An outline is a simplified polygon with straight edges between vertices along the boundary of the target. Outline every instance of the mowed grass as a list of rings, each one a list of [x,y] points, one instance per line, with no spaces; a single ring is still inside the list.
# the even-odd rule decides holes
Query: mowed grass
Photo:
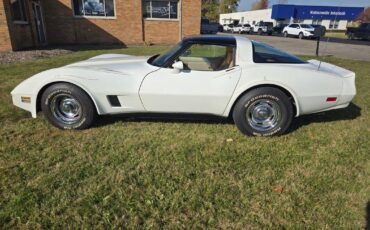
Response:
[[[333,32],[329,31],[325,33],[325,37],[334,38],[338,38],[347,39],[347,36],[344,31]]]
[[[12,105],[10,92],[20,82],[36,73],[104,53],[123,53],[141,55],[155,54],[168,48],[155,46],[110,50],[83,51],[53,58],[0,66],[0,229],[19,228],[118,228],[193,228],[249,229],[262,228],[303,229],[362,229],[369,223],[370,192],[370,62],[365,62],[327,58],[323,60],[356,71],[358,93],[352,105],[347,109],[300,117],[294,121],[292,129],[286,136],[269,138],[244,137],[231,122],[215,119],[208,122],[201,120],[109,118],[101,118],[96,127],[82,131],[62,131],[52,127],[40,116],[33,120],[28,113]]]

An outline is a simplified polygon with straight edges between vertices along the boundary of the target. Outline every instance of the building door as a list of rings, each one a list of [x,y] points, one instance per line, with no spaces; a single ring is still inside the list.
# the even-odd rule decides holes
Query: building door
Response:
[[[39,1],[32,1],[32,9],[35,21],[36,28],[37,32],[38,41],[40,45],[45,45],[47,41],[46,40],[45,27],[44,23],[42,10],[41,5]]]

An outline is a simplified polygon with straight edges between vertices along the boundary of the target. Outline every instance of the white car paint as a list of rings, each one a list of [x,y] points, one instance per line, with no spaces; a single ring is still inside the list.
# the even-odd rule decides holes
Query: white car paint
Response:
[[[108,114],[158,112],[204,113],[227,117],[238,97],[251,88],[266,85],[272,85],[283,88],[291,94],[294,99],[296,110],[296,116],[333,109],[347,107],[356,94],[355,81],[355,73],[337,66],[322,62],[312,60],[304,64],[286,64],[254,63],[251,41],[246,38],[235,36],[237,44],[235,66],[229,69],[221,71],[183,71],[177,72],[170,68],[160,68],[147,63],[148,58],[125,55],[101,55],[90,59],[47,71],[37,74],[18,85],[11,93],[14,105],[31,112],[34,118],[37,114],[37,101],[44,87],[57,82],[68,82],[74,84],[88,93],[95,105],[99,115]],[[117,95],[122,107],[112,107],[107,99],[107,95]],[[338,97],[335,102],[327,102],[327,97]],[[22,102],[21,97],[30,97],[31,102]]]
[[[238,25],[233,27],[232,30],[233,33],[249,33],[251,31],[251,27],[250,25],[246,26],[246,24],[242,25]]]
[[[304,28],[301,26],[306,24],[294,23],[292,23],[284,28],[282,34],[286,33],[291,36],[299,36],[299,34],[302,34],[304,38],[305,37],[313,37],[314,35],[314,31],[315,29],[313,27],[309,28]]]

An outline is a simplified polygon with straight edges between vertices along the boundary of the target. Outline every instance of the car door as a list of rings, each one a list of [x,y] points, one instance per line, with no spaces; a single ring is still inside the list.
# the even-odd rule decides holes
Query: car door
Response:
[[[236,87],[241,75],[241,68],[235,65],[235,47],[231,46],[200,44],[192,44],[173,60],[178,63],[182,62],[184,66],[183,71],[177,71],[172,68],[162,68],[146,76],[141,86],[139,94],[145,109],[150,112],[163,112],[196,113],[222,115]]]
[[[293,35],[297,35],[298,36],[301,31],[301,29],[300,25],[296,24],[295,25],[295,29],[294,27],[293,32],[294,30]]]
[[[291,35],[297,35],[297,31],[296,33],[297,28],[297,24],[290,24],[292,25],[288,26],[288,34]]]
[[[293,24],[289,25],[285,27],[287,28],[283,29],[284,30],[290,35],[292,34]]]

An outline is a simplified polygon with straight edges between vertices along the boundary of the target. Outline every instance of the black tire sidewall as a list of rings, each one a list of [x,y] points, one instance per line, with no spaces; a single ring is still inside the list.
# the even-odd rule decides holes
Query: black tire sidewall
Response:
[[[283,92],[278,89],[270,87],[264,87],[255,89],[249,92],[240,98],[234,108],[233,113],[233,118],[236,125],[243,134],[250,136],[269,136],[282,135],[289,127],[291,123],[293,116],[293,107],[289,99]],[[278,124],[274,129],[267,131],[262,132],[254,129],[250,125],[247,120],[246,113],[249,106],[254,102],[260,99],[267,99],[273,101],[279,105],[281,115],[281,119]]]
[[[44,115],[50,123],[58,128],[63,129],[69,130],[76,129],[80,130],[81,129],[85,129],[91,126],[96,117],[96,111],[94,105],[91,100],[89,96],[82,90],[76,86],[70,84],[64,83],[60,83],[51,86],[46,89],[43,94],[41,100],[41,108]],[[60,94],[65,94],[69,95],[74,98],[80,103],[81,107],[81,111],[82,115],[78,122],[70,125],[69,124],[65,124],[57,120],[54,116],[49,105],[53,98]]]

